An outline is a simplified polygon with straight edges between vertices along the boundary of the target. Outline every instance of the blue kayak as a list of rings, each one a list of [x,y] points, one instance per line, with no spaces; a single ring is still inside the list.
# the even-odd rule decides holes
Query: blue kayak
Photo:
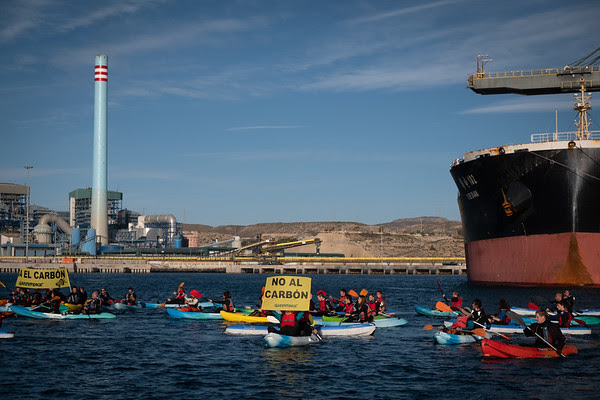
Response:
[[[479,340],[484,339],[480,336],[475,335],[467,332],[462,333],[457,330],[451,330],[450,329],[437,331],[434,335],[434,339],[437,344],[452,345],[473,343]]]
[[[203,312],[183,311],[171,308],[167,308],[167,312],[171,317],[185,319],[208,320],[222,320],[223,318],[220,313],[207,313]]]
[[[39,319],[56,319],[60,320],[69,319],[112,319],[117,317],[111,313],[89,314],[70,314],[66,313],[58,314],[41,312],[37,311],[33,311],[27,307],[11,305],[11,309],[16,315],[24,317]]]
[[[321,341],[315,335],[307,336],[290,336],[282,335],[274,333],[269,333],[263,337],[263,342],[266,347],[287,347],[307,345],[319,343]]]
[[[0,339],[8,338],[12,338],[14,337],[14,333],[13,331],[1,330],[0,331]]]
[[[459,315],[459,313],[457,312],[446,312],[435,309],[431,309],[424,307],[416,305],[414,305],[414,308],[416,312],[422,315],[437,317],[455,317]]]

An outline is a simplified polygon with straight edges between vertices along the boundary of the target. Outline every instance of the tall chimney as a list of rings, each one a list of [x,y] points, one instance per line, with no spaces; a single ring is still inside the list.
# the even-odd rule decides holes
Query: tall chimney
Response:
[[[107,55],[97,55],[95,58],[95,71],[94,75],[95,87],[94,118],[93,172],[92,195],[91,227],[96,230],[96,236],[99,237],[102,245],[107,245],[109,241],[108,234],[108,216],[107,193],[107,68]]]

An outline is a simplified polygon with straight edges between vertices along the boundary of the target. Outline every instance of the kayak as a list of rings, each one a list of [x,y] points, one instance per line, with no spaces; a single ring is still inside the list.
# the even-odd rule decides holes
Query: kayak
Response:
[[[252,316],[245,314],[228,312],[224,311],[220,311],[220,316],[227,321],[239,322],[256,323],[267,323],[268,321],[267,317],[257,316]]]
[[[107,305],[102,305],[102,309],[103,311],[124,312],[129,311],[133,311],[137,310],[138,306],[136,305],[127,305],[122,303],[116,302],[111,303],[113,304]]]
[[[483,339],[481,342],[481,349],[484,357],[509,358],[556,358],[561,356],[557,352],[549,348],[542,348],[523,346],[505,343],[489,339]],[[577,354],[578,351],[576,347],[572,345],[565,345],[562,350],[562,352],[565,356],[573,354]]]
[[[483,339],[483,337],[467,332],[462,332],[458,330],[452,329],[445,329],[439,331],[434,334],[434,341],[439,344],[450,345],[473,343],[479,340]]]
[[[175,318],[205,320],[209,319],[216,320],[214,319],[222,320],[223,318],[220,313],[207,313],[203,312],[183,311],[171,308],[166,308],[167,312],[170,316]]]
[[[600,309],[583,309],[572,313],[575,318],[581,319],[581,317],[600,317]],[[520,315],[534,315],[537,310],[532,309],[528,308],[516,307],[511,307],[512,311]],[[549,315],[552,315],[556,313],[550,312]]]
[[[459,313],[457,312],[448,312],[442,311],[435,309],[431,309],[424,307],[416,305],[414,305],[414,308],[417,313],[428,316],[439,317],[455,317],[459,315]]]
[[[140,305],[144,308],[179,308],[183,306],[185,304],[173,303],[158,303],[140,302]],[[203,308],[211,308],[216,306],[211,302],[199,302],[198,305]]]
[[[409,322],[403,318],[393,317],[379,316],[375,316],[372,322],[376,327],[381,328],[393,327],[406,325]],[[345,317],[337,316],[323,316],[321,324],[330,326],[335,325],[339,325],[341,321],[343,321]],[[343,322],[340,324],[356,324],[361,322]]]
[[[490,330],[486,328],[487,331],[492,332],[507,334],[519,333],[523,333],[524,328],[519,325],[515,323],[511,323],[507,325],[491,324]],[[591,329],[586,327],[574,327],[564,328],[560,327],[563,334],[579,335],[584,335],[591,334]],[[451,327],[455,320],[450,320],[448,321],[444,321],[444,326]]]
[[[11,308],[13,312],[19,316],[31,318],[42,319],[56,319],[60,320],[67,319],[109,319],[116,318],[116,315],[111,313],[89,314],[90,315],[82,314],[66,314],[68,313],[57,314],[34,311],[27,307],[13,305]]]
[[[376,328],[374,324],[366,323],[361,324],[344,324],[337,326],[317,326],[319,334],[323,337],[344,337],[367,336],[372,335]],[[225,334],[244,335],[266,335],[268,332],[268,327],[264,325],[230,325],[225,330]]]
[[[307,336],[297,336],[299,337],[282,335],[274,333],[269,333],[263,337],[263,341],[266,347],[286,347],[299,346],[319,343],[319,339],[315,335]]]
[[[13,331],[1,330],[0,331],[0,339],[11,338],[15,337],[14,336],[14,332]]]

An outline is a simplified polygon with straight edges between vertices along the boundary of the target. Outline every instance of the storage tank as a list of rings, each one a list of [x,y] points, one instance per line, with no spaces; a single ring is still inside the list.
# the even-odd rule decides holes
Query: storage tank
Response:
[[[174,243],[174,247],[177,248],[182,248],[183,246],[182,247],[183,240],[181,235],[179,235],[175,238]]]
[[[48,224],[38,224],[34,229],[33,231],[35,239],[36,239],[37,243],[44,244],[48,244],[52,243],[52,238],[53,234],[52,229]]]
[[[86,240],[81,247],[81,251],[83,252],[87,252],[91,255],[95,256],[96,254],[96,233],[95,229],[89,229],[87,233],[87,238]]]
[[[71,244],[73,248],[78,248],[80,244],[80,237],[81,231],[80,233],[80,228],[73,228],[71,235]]]

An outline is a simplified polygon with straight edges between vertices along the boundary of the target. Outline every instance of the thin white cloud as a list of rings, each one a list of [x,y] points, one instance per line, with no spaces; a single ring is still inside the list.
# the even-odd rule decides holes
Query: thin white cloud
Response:
[[[379,22],[383,20],[420,12],[426,10],[433,8],[442,7],[451,4],[455,4],[465,0],[445,0],[426,4],[422,4],[415,6],[407,7],[364,17],[348,20],[347,22],[351,24],[359,24],[364,23]]]
[[[110,18],[122,16],[126,14],[131,14],[136,12],[143,8],[146,8],[155,4],[164,2],[164,0],[137,0],[139,1],[118,2],[114,4],[109,4],[104,7],[103,8],[104,2],[94,3],[101,6],[101,8],[95,9],[89,9],[84,15],[62,21],[57,27],[57,30],[64,32],[71,31],[81,27],[87,27]]]
[[[573,108],[573,103],[570,99],[568,100],[563,96],[560,97],[552,96],[548,98],[533,97],[515,98],[508,100],[495,103],[491,105],[464,110],[459,114],[495,114],[520,112],[524,113],[539,112],[548,112],[555,109],[566,110]]]

